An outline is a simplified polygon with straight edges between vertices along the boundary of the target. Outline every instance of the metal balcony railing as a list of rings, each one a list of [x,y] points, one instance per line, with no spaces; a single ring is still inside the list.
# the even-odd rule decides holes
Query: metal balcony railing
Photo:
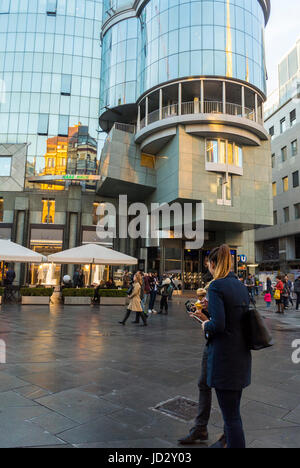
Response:
[[[225,114],[238,117],[243,117],[255,122],[256,120],[255,109],[244,107],[244,116],[243,113],[243,108],[241,105],[227,102],[225,105],[226,112],[224,112],[223,102],[219,101],[205,101],[203,104],[203,113],[202,111],[200,101],[194,101],[190,102],[183,102],[181,105],[181,111],[179,115],[179,104],[173,104],[162,108],[161,111],[158,109],[148,114],[147,118],[143,118],[140,123],[140,129],[142,129],[149,125],[158,121],[168,119],[168,118],[180,115],[205,114]],[[258,117],[257,123],[263,124],[263,119],[259,116]]]

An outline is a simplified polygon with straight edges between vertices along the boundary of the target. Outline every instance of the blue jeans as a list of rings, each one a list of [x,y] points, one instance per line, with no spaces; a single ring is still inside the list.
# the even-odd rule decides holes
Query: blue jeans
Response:
[[[242,394],[242,391],[220,390],[216,389],[216,392],[220,408],[222,412],[224,423],[224,430],[227,444],[227,448],[246,448],[246,445],[241,416],[240,413],[240,406]]]
[[[154,308],[156,298],[157,294],[157,291],[152,291],[151,290],[150,295],[149,310],[153,310]]]

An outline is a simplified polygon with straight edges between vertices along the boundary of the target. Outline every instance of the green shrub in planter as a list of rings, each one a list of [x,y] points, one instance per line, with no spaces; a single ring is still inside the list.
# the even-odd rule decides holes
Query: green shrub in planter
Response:
[[[64,288],[62,292],[63,297],[94,297],[94,289],[90,288]]]
[[[94,297],[95,292],[95,288],[65,288],[62,292],[63,297]],[[127,297],[127,290],[101,289],[103,290],[99,290],[99,293],[100,297]]]
[[[0,290],[0,296],[3,296],[4,294],[4,288],[1,287]]]
[[[21,296],[28,297],[51,297],[54,291],[54,289],[52,288],[21,288],[20,292],[21,294]]]
[[[123,297],[127,297],[127,290],[125,289],[119,290],[115,290],[103,289],[99,291],[100,298],[101,297],[118,297],[122,298]]]

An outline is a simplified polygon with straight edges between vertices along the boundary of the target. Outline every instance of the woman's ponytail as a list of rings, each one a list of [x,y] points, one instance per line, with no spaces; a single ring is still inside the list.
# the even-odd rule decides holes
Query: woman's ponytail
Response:
[[[214,262],[216,266],[214,274],[214,279],[221,279],[227,277],[231,270],[232,266],[232,261],[230,249],[228,245],[225,244],[215,249],[209,254],[209,262]]]

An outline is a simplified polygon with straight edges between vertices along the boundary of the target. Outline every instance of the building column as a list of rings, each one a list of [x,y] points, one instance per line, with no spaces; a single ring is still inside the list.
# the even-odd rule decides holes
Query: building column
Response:
[[[160,88],[159,93],[159,120],[162,120],[163,116],[162,114],[163,104],[163,93],[162,88]]]
[[[137,124],[137,132],[139,132],[141,127],[141,110],[140,105],[138,105],[138,109]]]
[[[243,86],[241,87],[242,107],[242,117],[245,117],[245,87]]]
[[[201,80],[201,99],[200,97],[201,101],[201,112],[203,115],[204,111],[204,80]]]
[[[148,126],[148,119],[149,103],[149,99],[147,95],[145,102],[145,126]]]
[[[226,83],[227,82],[223,81],[222,92],[223,109],[223,114],[226,114]]]
[[[180,116],[182,113],[182,83],[179,83],[178,88],[178,115]]]
[[[255,95],[255,121],[258,122],[258,100],[256,92]]]

